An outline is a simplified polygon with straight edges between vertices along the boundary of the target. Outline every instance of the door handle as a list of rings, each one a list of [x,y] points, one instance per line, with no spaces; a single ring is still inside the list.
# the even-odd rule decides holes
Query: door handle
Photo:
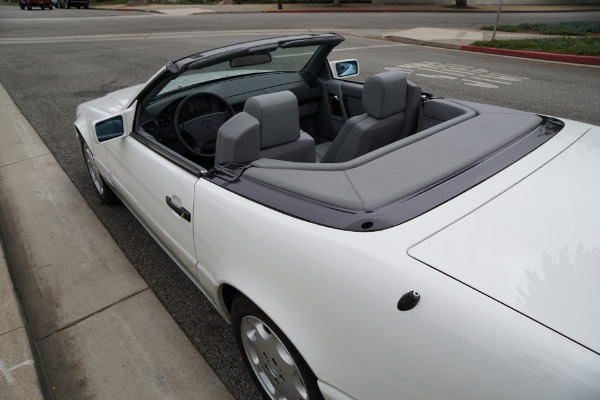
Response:
[[[183,207],[182,206],[180,207],[173,203],[173,202],[170,196],[166,196],[166,202],[168,206],[182,218],[188,221],[189,222],[191,222],[191,213]]]

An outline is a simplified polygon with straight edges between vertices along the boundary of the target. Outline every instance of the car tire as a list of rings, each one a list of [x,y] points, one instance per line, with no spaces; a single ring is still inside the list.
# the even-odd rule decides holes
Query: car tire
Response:
[[[77,9],[81,9],[80,8],[79,4],[78,6],[76,6]]]
[[[48,8],[49,10],[53,10],[53,6],[49,6]]]
[[[88,5],[84,5],[84,9],[88,9],[90,7]]]
[[[25,9],[25,5],[23,3],[19,3],[19,6],[21,10],[24,10]]]
[[[86,165],[97,195],[104,203],[108,204],[112,204],[117,203],[118,199],[114,192],[108,185],[104,179],[101,175],[96,165],[91,151],[85,142],[82,142],[81,146]]]
[[[28,5],[27,8],[28,10],[32,10],[32,6]]]
[[[65,7],[68,9],[70,9],[70,2],[67,0],[65,3]]]
[[[270,318],[257,306],[245,296],[238,294],[233,298],[231,316],[234,336],[245,363],[261,393],[265,400],[286,399],[323,400],[323,396],[319,390],[316,377],[302,357],[290,341]]]

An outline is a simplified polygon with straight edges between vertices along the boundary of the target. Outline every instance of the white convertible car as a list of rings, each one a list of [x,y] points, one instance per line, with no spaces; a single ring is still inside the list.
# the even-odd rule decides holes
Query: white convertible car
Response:
[[[230,323],[249,370],[266,399],[388,400],[393,399],[600,399],[600,128],[582,123],[425,94],[400,71],[388,71],[368,77],[363,84],[342,79],[358,73],[357,60],[327,61],[328,54],[344,39],[336,34],[311,34],[253,41],[199,53],[168,64],[145,84],[121,90],[78,106],[75,126],[89,171],[99,197],[106,202],[121,200]]]

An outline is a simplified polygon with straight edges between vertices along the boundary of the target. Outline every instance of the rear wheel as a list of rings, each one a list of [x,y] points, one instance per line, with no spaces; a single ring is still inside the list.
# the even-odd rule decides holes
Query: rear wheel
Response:
[[[98,196],[104,203],[109,204],[113,204],[118,201],[118,198],[103,178],[100,173],[93,158],[91,151],[84,141],[82,144],[82,149],[87,168],[95,188],[96,192]]]
[[[20,6],[21,10],[24,10],[25,9],[25,5],[24,4],[19,2],[19,8]]]
[[[247,367],[251,373],[252,377],[259,388],[264,399],[269,400],[291,399],[314,400],[324,400],[319,390],[316,377],[302,357],[289,340],[268,316],[257,306],[243,295],[239,294],[233,299],[232,308],[232,323],[234,335]]]

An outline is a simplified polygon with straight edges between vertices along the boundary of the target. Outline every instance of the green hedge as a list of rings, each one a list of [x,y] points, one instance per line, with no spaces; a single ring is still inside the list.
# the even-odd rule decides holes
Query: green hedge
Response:
[[[587,24],[583,22],[561,22],[554,24],[539,23],[533,24],[525,23],[518,25],[498,25],[497,30],[507,32],[520,32],[533,31],[538,32],[541,34],[575,36],[584,36],[588,33],[600,33],[600,24]],[[493,26],[485,26],[480,29],[483,30],[493,30]]]
[[[600,56],[600,36],[589,36],[587,37],[562,37],[540,38],[518,39],[487,41],[480,41],[472,43],[472,46],[497,48],[517,50],[535,51],[562,54],[596,56]]]

